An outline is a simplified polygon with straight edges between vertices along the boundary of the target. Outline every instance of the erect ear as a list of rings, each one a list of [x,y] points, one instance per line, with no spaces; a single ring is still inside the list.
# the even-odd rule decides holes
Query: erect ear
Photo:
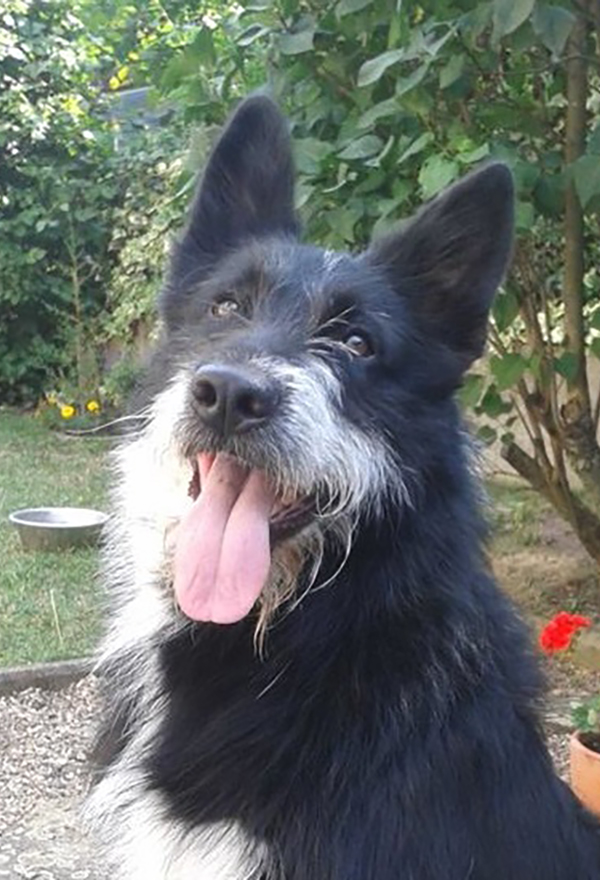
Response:
[[[373,244],[366,256],[368,260],[382,267],[399,293],[405,297],[419,327],[425,335],[450,349],[461,371],[482,354],[486,336],[488,313],[496,290],[505,272],[512,249],[514,201],[512,175],[505,165],[494,162],[469,175],[432,201],[404,228]]]
[[[294,210],[294,173],[287,123],[274,103],[267,97],[258,95],[245,100],[237,109],[213,150],[192,207],[188,225],[173,254],[172,273],[176,280],[183,280],[192,272],[196,281],[226,253],[250,238],[274,235],[297,235],[298,225]]]

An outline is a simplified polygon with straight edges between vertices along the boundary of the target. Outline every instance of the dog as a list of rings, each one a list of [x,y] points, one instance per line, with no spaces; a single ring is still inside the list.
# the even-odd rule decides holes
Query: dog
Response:
[[[454,396],[469,365],[483,353],[489,309],[511,255],[513,218],[513,179],[504,164],[486,164],[431,201],[413,219],[355,256],[299,243],[292,156],[286,122],[270,98],[258,94],[241,103],[212,151],[186,227],[174,248],[159,303],[164,335],[148,368],[144,393],[137,403],[143,424],[118,452],[115,509],[104,569],[115,604],[99,662],[108,697],[97,752],[102,768],[90,799],[90,814],[106,845],[113,876],[128,880],[592,880],[600,878],[600,829],[553,771],[540,726],[541,674],[524,625],[493,582],[486,556],[486,532],[469,443]]]

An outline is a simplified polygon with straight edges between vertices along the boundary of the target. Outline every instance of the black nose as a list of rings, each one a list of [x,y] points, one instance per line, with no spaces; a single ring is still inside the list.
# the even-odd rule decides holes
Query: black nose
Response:
[[[263,377],[258,378],[236,367],[221,365],[209,365],[200,368],[195,375],[192,390],[198,406],[199,415],[203,423],[217,433],[228,436],[246,431],[265,423],[274,413],[279,402],[280,396],[278,387],[274,381]]]

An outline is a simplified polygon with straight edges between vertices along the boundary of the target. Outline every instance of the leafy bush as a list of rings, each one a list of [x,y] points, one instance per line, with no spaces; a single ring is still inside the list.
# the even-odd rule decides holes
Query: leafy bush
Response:
[[[462,390],[465,403],[476,416],[482,441],[501,444],[503,457],[571,522],[591,556],[600,561],[600,449],[596,440],[600,400],[592,398],[587,368],[600,357],[597,214],[600,204],[599,21],[594,4],[533,0],[424,0],[416,5],[387,0],[258,0],[214,6],[171,0],[138,8],[113,0],[78,5],[86,27],[73,17],[66,0],[10,0],[0,20],[0,144],[8,158],[0,167],[0,302],[8,317],[0,333],[0,394],[15,399],[41,386],[48,369],[67,370],[75,362],[80,385],[93,370],[82,355],[94,342],[106,358],[143,344],[153,324],[153,300],[161,273],[164,240],[179,222],[196,168],[233,101],[266,82],[291,116],[299,175],[298,202],[309,236],[329,247],[363,248],[373,229],[377,235],[481,161],[496,158],[508,162],[516,178],[518,239],[513,270],[494,306],[490,363],[472,373]],[[104,124],[90,114],[96,83],[113,90],[151,82],[179,110],[169,127],[115,155]],[[195,147],[186,165],[183,159],[189,124],[197,126]],[[585,502],[573,488],[574,471],[586,489]],[[103,35],[91,41],[85,30]]]
[[[418,4],[398,4],[393,0],[316,0],[299,4],[286,0],[252,0],[210,21],[197,20],[162,72],[161,86],[186,101],[190,115],[211,111],[243,91],[245,71],[264,60],[269,83],[291,115],[300,181],[297,200],[311,237],[331,247],[363,247],[372,229],[378,234],[482,160],[501,159],[512,167],[517,187],[516,222],[519,237],[513,271],[495,305],[490,367],[476,371],[465,384],[464,401],[478,416],[482,441],[500,443],[506,460],[571,522],[591,556],[600,561],[600,453],[596,437],[600,411],[600,398],[593,402],[586,368],[600,356],[600,327],[595,226],[600,199],[600,121],[597,102],[600,23],[593,4],[563,2],[551,5],[538,0],[425,0]],[[573,489],[573,470],[586,488],[585,504]]]
[[[0,18],[0,171],[0,305],[4,317],[0,327],[0,399],[14,401],[34,397],[47,383],[49,374],[68,369],[73,362],[83,372],[87,324],[103,307],[103,288],[109,267],[105,258],[108,239],[106,218],[117,192],[105,165],[112,139],[99,113],[97,92],[89,86],[90,63],[82,25],[71,12],[71,4],[58,0],[46,3],[6,0]]]
[[[98,393],[108,349],[118,337],[122,348],[139,334],[136,329],[147,315],[160,276],[165,233],[177,215],[177,192],[186,178],[176,158],[185,152],[186,141],[176,114],[165,120],[169,125],[141,126],[118,117],[116,100],[103,90],[102,76],[108,79],[115,64],[109,39],[89,35],[90,18],[114,24],[113,9],[82,4],[78,10],[86,19],[75,17],[70,0],[8,0],[0,16],[0,202],[0,306],[4,318],[0,326],[0,402],[36,401],[47,389],[59,386],[71,397],[85,399]],[[130,53],[145,36],[135,30],[122,44]],[[131,9],[123,7],[120,23],[125,38]]]
[[[187,138],[175,123],[161,131],[136,131],[122,147],[118,157],[119,175],[124,182],[120,203],[112,214],[109,250],[112,266],[107,288],[106,308],[98,327],[99,338],[105,348],[116,347],[124,352],[138,344],[143,345],[152,332],[156,297],[163,273],[166,253],[173,228],[180,224],[194,179],[185,160]]]

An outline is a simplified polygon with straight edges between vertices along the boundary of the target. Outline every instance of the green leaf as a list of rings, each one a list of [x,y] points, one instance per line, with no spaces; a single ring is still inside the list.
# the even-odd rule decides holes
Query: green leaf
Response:
[[[433,39],[429,38],[424,41],[423,48],[427,54],[434,58],[443,47],[454,34],[453,28],[448,27],[445,33],[437,39]],[[414,57],[419,57],[419,55],[415,53]]]
[[[336,14],[339,19],[346,15],[357,12],[372,4],[373,0],[340,0],[336,7]]]
[[[310,199],[313,193],[314,188],[302,182],[299,182],[295,189],[295,206],[296,210],[300,210]]]
[[[488,425],[482,425],[476,432],[476,436],[486,445],[491,445],[495,441],[497,437],[497,433],[495,429]]]
[[[366,135],[359,138],[348,145],[338,154],[340,159],[348,160],[363,159],[372,157],[379,153],[383,146],[383,141],[375,135]]]
[[[465,153],[461,153],[458,157],[460,162],[467,165],[476,163],[481,161],[488,156],[489,156],[490,150],[489,144],[483,144],[483,145]]]
[[[396,140],[394,136],[391,134],[381,151],[369,164],[377,168],[380,164],[387,156],[390,152]]]
[[[534,201],[537,210],[545,216],[556,218],[561,217],[564,207],[564,200],[565,178],[565,174],[556,174],[548,175],[544,174],[538,181],[534,190]]]
[[[272,29],[259,24],[253,24],[242,32],[237,38],[236,42],[238,46],[247,47],[251,45],[258,39],[269,34]]]
[[[445,89],[452,85],[461,75],[464,69],[465,57],[463,54],[455,54],[457,55],[452,55],[450,59],[440,72],[439,80],[440,88]]]
[[[460,17],[457,22],[458,29],[461,35],[469,37],[474,43],[489,26],[492,16],[492,5],[488,2],[484,2],[478,4],[474,9]]]
[[[600,155],[600,121],[595,127],[589,138],[587,150],[588,154]]]
[[[572,352],[565,352],[558,357],[554,359],[554,370],[566,379],[568,383],[572,382],[576,377],[578,369],[578,359]]]
[[[571,166],[575,187],[581,204],[584,210],[594,196],[600,194],[600,156],[586,154],[575,161]]]
[[[571,713],[573,723],[577,730],[582,731],[589,731],[590,729],[588,723],[588,709],[586,705],[581,705],[574,708]]]
[[[168,91],[175,89],[187,77],[197,75],[201,56],[191,45],[184,50],[175,55],[166,66],[160,80],[161,89]]]
[[[358,73],[357,84],[360,88],[372,84],[378,81],[388,68],[400,61],[405,55],[405,49],[394,49],[385,52],[363,63]]]
[[[465,377],[461,388],[458,393],[459,400],[463,406],[471,408],[476,406],[481,396],[485,383],[485,377],[479,374],[473,373],[469,373]]]
[[[513,32],[525,22],[530,16],[534,9],[536,0],[493,0],[493,41],[497,42],[505,36]]]
[[[517,200],[515,207],[515,225],[517,230],[522,231],[531,231],[535,216],[534,208],[532,203],[519,200]]]
[[[516,296],[509,289],[498,293],[494,301],[492,312],[497,329],[503,333],[512,323],[519,311],[519,306]]]
[[[326,157],[331,154],[333,148],[330,143],[314,138],[303,138],[294,141],[294,157],[296,166],[300,172],[307,174],[316,174],[320,169],[321,164]]]
[[[438,193],[458,176],[459,172],[459,166],[456,162],[437,155],[433,155],[426,160],[420,171],[418,179],[421,186],[424,198],[430,198]]]
[[[196,35],[190,47],[195,57],[204,61],[214,62],[216,58],[215,50],[212,31],[208,27],[203,26]]]
[[[280,52],[284,55],[295,55],[307,52],[313,49],[315,29],[314,25],[312,25],[298,32],[281,34],[278,36],[277,45]]]
[[[363,181],[353,188],[354,196],[369,194],[376,190],[380,190],[386,179],[386,175],[379,169],[370,171]],[[343,165],[340,167],[348,167]]]
[[[398,201],[395,199],[381,199],[378,203],[377,207],[380,215],[371,230],[372,238],[376,239],[386,234],[396,225],[394,220],[390,215],[398,208]]]
[[[483,413],[493,419],[495,419],[511,411],[512,407],[512,403],[501,398],[495,385],[490,385],[477,406],[476,412],[479,414]]]
[[[589,347],[590,351],[595,357],[600,359],[600,338],[596,337],[591,342]]]
[[[42,248],[36,247],[31,247],[25,252],[24,258],[26,263],[31,264],[38,262],[46,256],[46,250]]]
[[[397,161],[398,166],[408,159],[408,158],[420,152],[430,143],[435,139],[431,132],[426,132],[414,140],[404,151]]]
[[[541,368],[543,361],[543,357],[541,353],[535,353],[530,356],[528,360],[528,368],[530,373],[537,379],[541,379]]]
[[[330,229],[334,234],[335,240],[342,245],[346,245],[354,240],[354,228],[361,215],[357,209],[350,210],[345,207],[341,207],[327,213],[326,222]]]
[[[517,353],[508,352],[502,356],[492,356],[490,360],[490,369],[495,379],[498,390],[503,391],[514,386],[522,376],[527,367],[527,360]]]
[[[520,160],[513,166],[513,171],[517,188],[520,195],[528,194],[532,192],[541,174],[539,164],[527,161]]]
[[[387,41],[387,47],[390,49],[398,45],[401,40],[403,29],[405,23],[400,15],[393,15],[390,19]]]
[[[429,69],[429,62],[421,65],[417,68],[407,77],[401,77],[396,80],[396,86],[395,90],[396,98],[406,94],[417,86],[424,78]]]
[[[572,719],[576,728],[581,731],[587,731],[598,730],[598,724],[600,709],[600,698],[597,696],[592,696],[572,709]]]
[[[538,5],[534,13],[532,21],[534,30],[544,44],[551,52],[554,58],[558,58],[562,54],[575,21],[575,16],[569,11],[563,7],[557,6],[544,6]]]
[[[380,119],[392,116],[398,116],[402,113],[398,102],[395,98],[391,98],[376,104],[371,107],[364,113],[360,117],[357,124],[357,128],[370,128]]]

